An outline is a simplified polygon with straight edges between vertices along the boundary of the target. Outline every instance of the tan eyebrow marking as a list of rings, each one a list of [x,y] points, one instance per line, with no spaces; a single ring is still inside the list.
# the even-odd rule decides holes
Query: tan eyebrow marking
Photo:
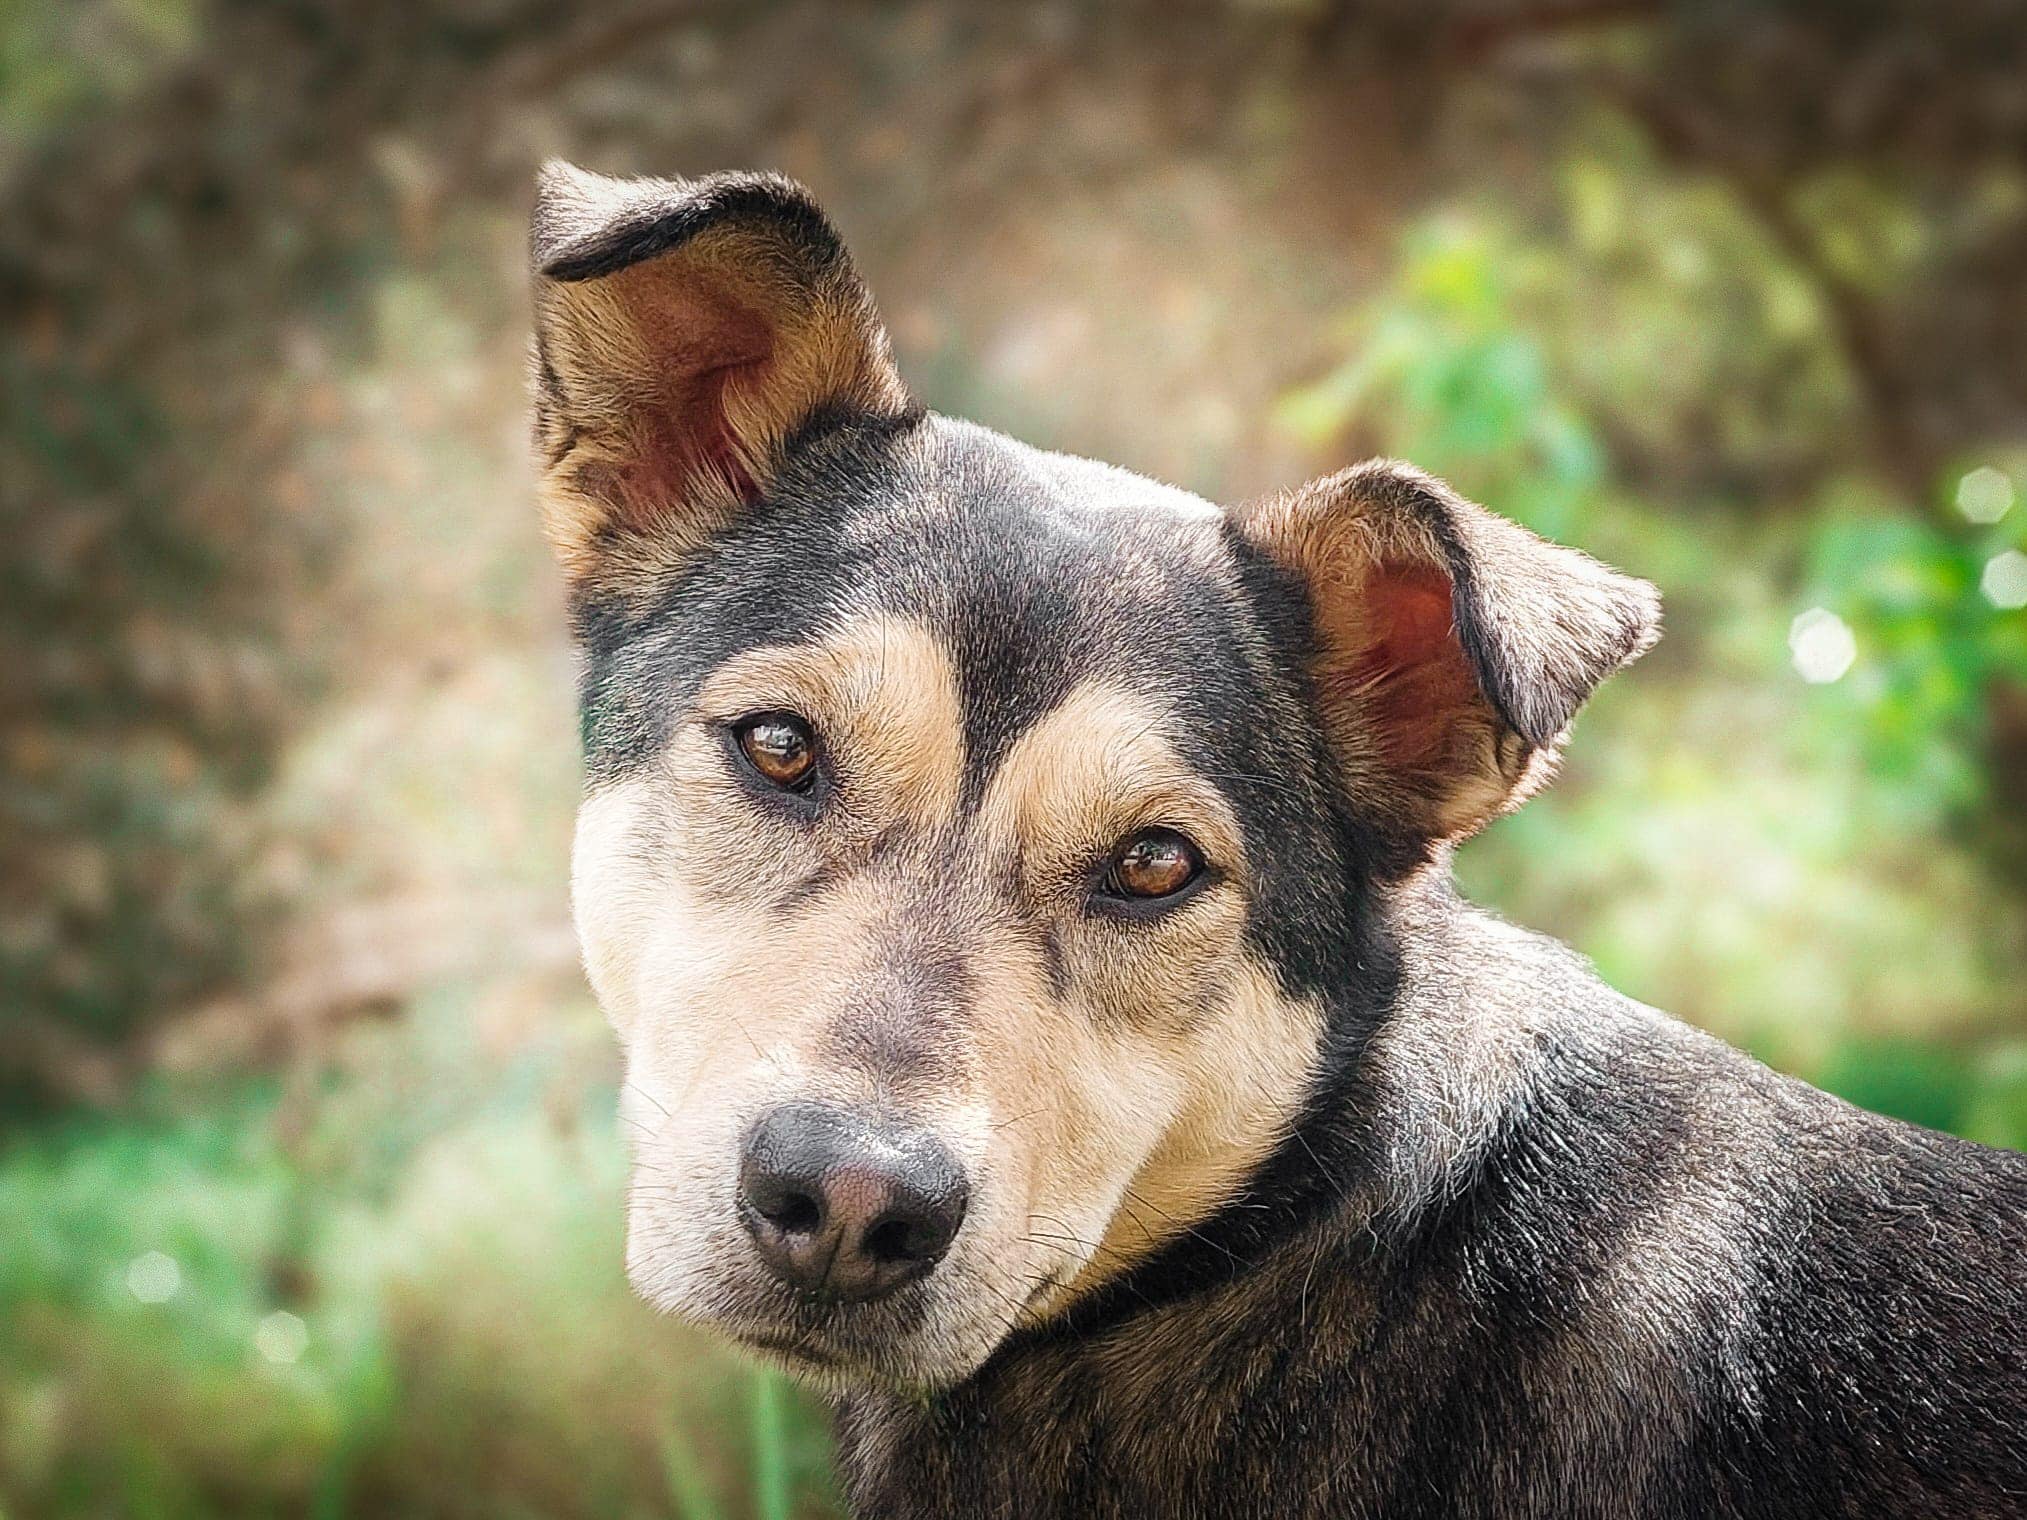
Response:
[[[1214,785],[1186,763],[1163,733],[1170,714],[1145,696],[1109,683],[1083,683],[1019,737],[990,779],[979,810],[979,830],[998,847],[1021,850],[1045,869],[1069,869],[1139,828],[1165,824],[1189,835],[1216,868],[1235,873],[1244,863],[1243,837],[1227,801]]]
[[[926,827],[944,826],[956,812],[965,755],[960,696],[951,660],[941,640],[917,621],[870,615],[848,621],[820,639],[808,643],[768,646],[741,654],[710,675],[700,689],[695,709],[704,719],[725,722],[765,709],[789,709],[809,722],[839,769],[844,786],[887,822],[899,817]]]

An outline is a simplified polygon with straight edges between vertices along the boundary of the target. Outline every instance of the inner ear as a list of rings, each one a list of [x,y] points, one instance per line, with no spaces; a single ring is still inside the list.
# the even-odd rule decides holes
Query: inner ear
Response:
[[[1431,566],[1396,563],[1376,566],[1365,587],[1364,610],[1369,642],[1355,661],[1363,703],[1378,751],[1388,762],[1417,771],[1441,764],[1450,750],[1458,708],[1481,700],[1475,675],[1456,634],[1451,580]]]
[[[577,372],[580,394],[573,397],[556,377],[561,405],[581,416],[589,410],[604,415],[613,431],[608,445],[581,458],[576,477],[583,490],[611,506],[613,527],[646,533],[664,516],[714,497],[749,506],[759,497],[758,469],[743,456],[731,409],[739,389],[752,387],[760,368],[773,360],[777,345],[771,321],[721,283],[653,262],[622,271],[595,285],[566,287],[560,298],[574,307],[574,337],[566,364]],[[555,356],[546,356],[554,376]]]

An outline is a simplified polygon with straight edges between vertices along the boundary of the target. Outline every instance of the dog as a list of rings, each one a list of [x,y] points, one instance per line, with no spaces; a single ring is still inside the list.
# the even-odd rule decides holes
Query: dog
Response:
[[[629,1278],[650,1304],[717,1331],[831,1395],[846,1491],[861,1517],[1734,1517],[2027,1515],[2027,1159],[1859,1112],[1612,991],[1575,954],[1460,901],[1447,868],[1455,844],[1541,787],[1586,696],[1658,636],[1655,589],[1496,516],[1407,465],[1378,460],[1232,511],[1146,479],[926,412],[904,388],[870,297],[832,225],[804,189],[773,175],[614,180],[558,164],[543,171],[533,218],[535,440],[543,518],[563,571],[578,646],[587,783],[573,860],[573,903],[589,978],[623,1045],[635,1156],[626,1225]]]

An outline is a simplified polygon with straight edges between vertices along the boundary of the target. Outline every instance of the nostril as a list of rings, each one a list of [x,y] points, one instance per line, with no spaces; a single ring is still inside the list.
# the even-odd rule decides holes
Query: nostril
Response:
[[[822,1227],[824,1209],[815,1197],[799,1191],[788,1191],[764,1205],[756,1204],[757,1211],[778,1229],[788,1234],[814,1234]]]
[[[776,1230],[789,1235],[809,1235],[817,1233],[824,1226],[826,1213],[819,1189],[800,1180],[774,1176],[747,1178],[744,1189],[745,1199],[752,1212]]]
[[[860,1248],[870,1259],[885,1264],[896,1264],[912,1262],[937,1253],[927,1247],[925,1233],[917,1223],[903,1218],[889,1218],[874,1225],[863,1237]]]
[[[859,1237],[856,1250],[870,1261],[882,1267],[930,1268],[947,1253],[964,1217],[966,1199],[961,1183],[928,1192],[902,1183],[895,1189],[904,1195],[876,1216]]]

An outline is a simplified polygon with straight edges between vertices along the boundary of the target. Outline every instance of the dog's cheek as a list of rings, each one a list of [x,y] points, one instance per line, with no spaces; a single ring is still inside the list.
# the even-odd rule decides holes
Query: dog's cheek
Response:
[[[1217,989],[1190,1023],[1163,1042],[1158,1059],[1168,1063],[1180,1091],[1175,1117],[1138,1166],[1127,1196],[1134,1206],[1115,1214],[1104,1242],[1114,1258],[1137,1258],[1220,1209],[1240,1189],[1297,1122],[1316,1065],[1324,1024],[1321,1006],[1311,999],[1291,999],[1283,993],[1271,969],[1252,957],[1240,957],[1221,973]]]
[[[1181,1092],[1168,1065],[1156,1057],[1142,1031],[1115,1021],[1074,994],[1059,1001],[1030,988],[1030,997],[991,996],[978,1030],[979,1068],[989,1088],[988,1104],[999,1118],[991,1155],[995,1181],[1006,1200],[1004,1225],[1014,1254],[1025,1256],[1031,1276],[1067,1282],[1084,1273],[1134,1168],[1175,1114]]]
[[[624,1044],[630,1041],[640,1013],[634,974],[663,889],[648,868],[656,834],[655,809],[645,783],[637,779],[615,783],[589,795],[579,809],[572,860],[572,910],[586,974],[597,999]]]
[[[763,933],[764,901],[807,869],[806,846],[769,827],[731,787],[709,737],[693,724],[678,732],[658,764],[598,788],[579,809],[572,865],[572,906],[588,981],[624,1045],[631,1045],[669,1009],[680,1009],[694,996],[707,994],[711,969]]]
[[[1054,1147],[1037,1180],[1035,1212],[1072,1236],[1077,1270],[1068,1272],[1069,1260],[1055,1262],[1053,1269],[1067,1289],[1077,1292],[1131,1264],[1110,1238],[1114,1219],[1144,1214],[1149,1205],[1133,1185],[1140,1167],[1177,1118],[1188,1095],[1168,1054],[1136,1031],[1103,1030],[1098,1041],[1099,1053],[1072,1073],[1072,1095]]]
[[[709,1083],[713,1101],[675,1098],[663,1113],[660,1100],[644,1104],[652,1132],[631,1131],[633,1158],[627,1205],[626,1266],[634,1290],[654,1308],[706,1325],[730,1312],[750,1265],[750,1246],[736,1209],[739,1145],[742,1117],[752,1104],[755,1069],[747,1070],[743,1089],[727,1090],[723,1083]],[[660,1078],[631,1061],[629,1084],[667,1088]]]
[[[694,1162],[705,1153],[703,1147],[689,1147],[692,1166],[683,1169],[678,1158],[666,1152],[638,1158],[631,1181],[626,1220],[626,1271],[635,1292],[654,1308],[698,1323],[708,1322],[718,1310],[712,1273],[736,1235],[736,1219],[711,1207],[716,1179],[698,1173]]]
[[[1057,1304],[1070,1283],[1085,1285],[1122,1263],[1105,1238],[1116,1216],[1142,1208],[1129,1193],[1137,1173],[1188,1108],[1190,1064],[1185,1028],[1201,1005],[1208,960],[1236,940],[1237,926],[1216,916],[1177,939],[1152,928],[1066,926],[1058,980],[1008,946],[972,968],[978,987],[974,1036],[990,1136],[986,1152],[994,1214],[977,1219],[977,1250],[1000,1261],[1019,1263],[1019,1276],[996,1287],[1019,1298],[1046,1281],[1044,1308]]]
[[[1220,909],[1127,943],[1094,935],[1074,966],[1091,1047],[1067,1064],[1066,1124],[1038,1190],[1037,1210],[1084,1221],[1075,1232],[1095,1247],[1077,1285],[1080,1292],[1133,1263],[1220,1208],[1281,1141],[1298,1111],[1317,1057],[1323,1019],[1314,1002],[1284,996],[1271,969],[1243,951],[1242,905],[1235,898]]]
[[[726,986],[743,941],[707,912],[681,912],[677,893],[659,897],[652,929],[629,948],[624,996],[633,1016],[622,1032],[626,1076],[621,1095],[622,1125],[634,1156],[628,1210],[627,1254],[629,1276],[639,1293],[657,1308],[703,1322],[713,1317],[712,1283],[728,1255],[737,1255],[741,1243],[734,1205],[740,1127],[746,1115],[766,1102],[765,1084],[781,1073],[759,1059],[739,1028]]]

